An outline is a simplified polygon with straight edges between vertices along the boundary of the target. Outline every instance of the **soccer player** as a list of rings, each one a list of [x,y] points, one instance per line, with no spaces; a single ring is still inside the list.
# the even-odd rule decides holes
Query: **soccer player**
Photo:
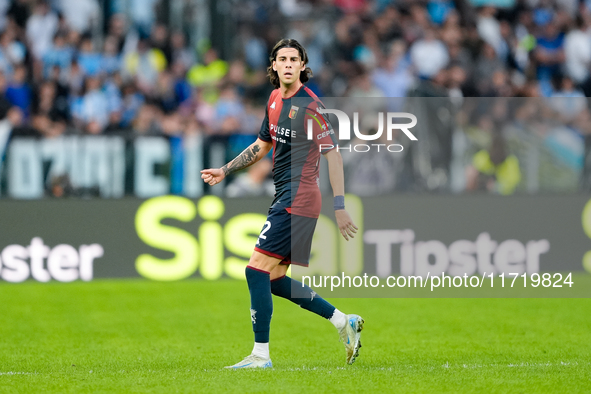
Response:
[[[360,316],[344,314],[318,295],[307,286],[286,276],[289,264],[308,265],[313,234],[321,208],[321,195],[318,185],[320,155],[324,155],[328,162],[330,180],[334,195],[334,205],[336,220],[342,236],[346,239],[353,238],[358,229],[345,209],[342,158],[336,149],[337,143],[331,126],[318,111],[322,104],[316,95],[304,85],[313,74],[307,66],[308,60],[306,50],[294,39],[283,39],[276,44],[271,53],[268,75],[275,88],[267,102],[266,114],[257,140],[232,161],[219,169],[208,169],[201,171],[203,181],[213,187],[230,174],[243,169],[262,159],[273,149],[273,175],[276,192],[274,200],[245,272],[251,300],[251,317],[255,340],[253,352],[242,361],[228,368],[263,368],[272,367],[269,351],[269,333],[273,307],[272,294],[285,298],[329,320],[339,332],[340,340],[345,344],[347,364],[353,364],[361,346],[360,335],[364,322]],[[313,138],[309,139],[305,126],[311,118],[313,129]]]

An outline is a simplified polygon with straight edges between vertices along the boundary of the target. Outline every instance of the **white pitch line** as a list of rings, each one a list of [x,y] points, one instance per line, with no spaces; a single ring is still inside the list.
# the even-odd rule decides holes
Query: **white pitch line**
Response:
[[[568,367],[591,366],[591,363],[567,362],[561,361],[554,363],[549,362],[541,363],[532,363],[528,362],[501,364],[451,364],[448,362],[439,366],[442,368],[448,369],[455,368],[471,369],[482,368],[522,368],[545,367]],[[281,369],[283,371],[297,372],[300,371],[325,371],[330,372],[334,370],[346,370],[350,368],[338,367],[334,368],[328,367],[311,367],[303,366],[301,367],[296,367]],[[408,364],[397,367],[369,367],[368,369],[372,371],[394,371],[406,368],[424,368],[421,366]],[[428,366],[429,370],[433,370],[436,366]]]
[[[517,364],[512,363],[506,364],[471,364],[451,365],[448,363],[442,365],[443,368],[457,367],[470,368],[472,369],[477,368],[485,368],[490,367],[497,368],[501,367],[508,368],[533,367],[539,367],[562,366],[579,366],[579,362],[566,362],[560,361],[560,363],[552,363],[548,362],[544,363],[534,363],[524,362]],[[588,363],[581,365],[590,365]]]
[[[37,374],[39,373],[23,372],[15,372],[9,371],[11,372],[0,372],[0,375],[30,375]]]

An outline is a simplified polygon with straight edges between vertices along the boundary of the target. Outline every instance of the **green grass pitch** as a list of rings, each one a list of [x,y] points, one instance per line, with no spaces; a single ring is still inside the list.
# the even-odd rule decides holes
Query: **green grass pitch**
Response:
[[[366,320],[360,356],[354,366],[345,365],[345,353],[336,331],[330,323],[284,300],[276,299],[271,334],[272,370],[223,370],[224,366],[238,362],[251,351],[253,336],[251,331],[248,294],[245,282],[231,281],[210,282],[195,280],[172,283],[160,283],[138,280],[112,280],[87,283],[0,285],[0,393],[84,393],[263,392],[386,392],[579,393],[591,393],[591,299],[333,299],[334,304],[344,312],[361,314]]]

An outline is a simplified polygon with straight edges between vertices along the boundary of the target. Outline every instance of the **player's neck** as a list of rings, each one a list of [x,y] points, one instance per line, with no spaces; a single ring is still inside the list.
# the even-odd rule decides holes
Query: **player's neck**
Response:
[[[284,85],[282,82],[280,85],[280,90],[282,98],[286,99],[292,97],[301,88],[303,84],[300,80],[297,80],[297,81],[289,85]]]

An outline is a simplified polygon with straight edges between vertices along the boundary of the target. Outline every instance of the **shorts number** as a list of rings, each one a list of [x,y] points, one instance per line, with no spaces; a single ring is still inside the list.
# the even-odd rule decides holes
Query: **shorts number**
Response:
[[[260,239],[266,240],[267,238],[265,234],[271,227],[271,223],[270,221],[266,221],[264,225],[264,227],[259,236],[259,239],[257,243],[258,244],[260,243]]]

